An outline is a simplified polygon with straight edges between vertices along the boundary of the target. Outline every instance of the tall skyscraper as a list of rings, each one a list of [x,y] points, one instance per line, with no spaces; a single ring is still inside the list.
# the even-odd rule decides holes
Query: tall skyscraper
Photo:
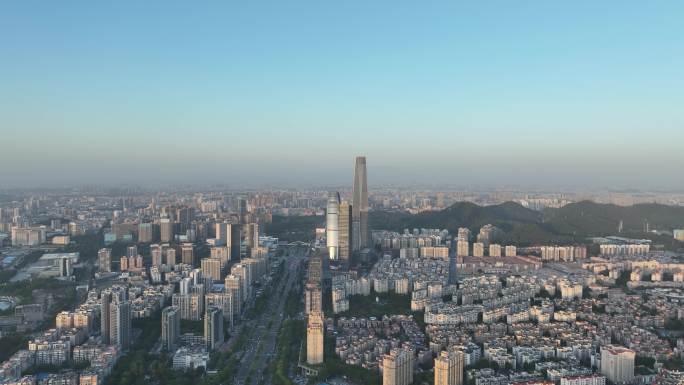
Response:
[[[448,352],[443,350],[435,359],[434,364],[434,385],[461,385],[463,382],[463,371],[465,358],[463,352],[459,351]]]
[[[180,334],[180,322],[181,324],[180,309],[176,306],[170,306],[163,309],[162,314],[162,348],[172,352],[179,340]]]
[[[68,257],[61,257],[59,260],[59,267],[60,277],[70,277],[72,274],[72,268],[71,259]]]
[[[323,341],[324,333],[324,320],[323,313],[319,311],[309,314],[307,328],[307,363],[313,365],[323,363],[324,339]]]
[[[98,251],[98,255],[99,271],[102,272],[111,272],[111,249],[107,248],[103,248]]]
[[[340,198],[339,193],[330,192],[328,202],[327,200],[326,217],[326,241],[330,260],[335,260],[339,259],[339,224]]]
[[[127,247],[126,256],[129,257],[134,257],[138,255],[138,249],[136,245],[131,245]]]
[[[618,346],[611,345],[601,346],[601,365],[600,369],[602,374],[613,383],[630,383],[634,378],[634,369],[635,353],[633,350]]]
[[[150,251],[152,266],[161,266],[163,263],[163,250],[161,246],[157,244],[153,244],[151,245],[150,246]]]
[[[222,345],[224,340],[223,321],[224,321],[223,317],[222,310],[216,307],[207,308],[204,320],[204,338],[208,350],[213,350]]]
[[[118,296],[113,296],[109,307],[110,325],[110,331],[109,338],[110,344],[114,345],[115,344],[125,351],[130,345],[131,321],[131,308],[127,298],[122,299]]]
[[[366,157],[358,156],[355,161],[355,167],[352,194],[352,238],[353,250],[357,251],[363,248],[369,247],[368,209],[367,173],[366,170]]]
[[[345,200],[340,203],[339,207],[338,230],[339,233],[338,238],[338,244],[339,242],[338,251],[339,259],[343,261],[349,261],[352,237],[351,230],[352,226],[351,222],[352,214],[352,208],[348,201]]]

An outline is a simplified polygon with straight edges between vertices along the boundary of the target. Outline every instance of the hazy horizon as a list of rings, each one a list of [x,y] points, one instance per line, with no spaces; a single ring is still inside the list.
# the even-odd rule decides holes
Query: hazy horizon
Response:
[[[0,138],[2,145],[0,187],[137,184],[351,185],[355,155],[367,156],[369,186],[384,184],[566,186],[615,189],[683,189],[684,97],[683,4],[622,1],[556,3],[496,1],[484,4],[386,2],[329,4],[310,1],[236,4],[100,3],[79,1],[64,3],[7,2],[0,5],[0,42],[3,48],[0,67]]]

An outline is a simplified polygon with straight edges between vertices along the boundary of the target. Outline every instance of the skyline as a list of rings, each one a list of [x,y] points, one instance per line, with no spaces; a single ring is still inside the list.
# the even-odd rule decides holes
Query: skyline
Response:
[[[48,3],[36,8],[25,2],[0,4],[0,41],[4,48],[0,65],[0,123],[3,140],[1,184],[6,187],[114,184],[225,183],[231,185],[350,185],[352,157],[363,154],[371,161],[368,173],[374,184],[418,184],[577,186],[601,188],[683,189],[684,181],[678,178],[684,158],[678,145],[684,139],[683,78],[679,76],[684,60],[679,22],[684,14],[684,5],[677,3],[601,2],[584,1],[561,5],[538,2],[474,4],[350,3],[328,7],[314,2],[227,5],[214,3],[201,9],[164,3],[131,4]]]

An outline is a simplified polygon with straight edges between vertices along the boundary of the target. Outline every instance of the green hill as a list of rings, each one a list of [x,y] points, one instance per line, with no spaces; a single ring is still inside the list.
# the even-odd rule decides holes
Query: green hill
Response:
[[[647,220],[651,229],[666,230],[670,231],[675,228],[684,228],[684,207],[653,204],[643,204],[631,206],[618,206],[584,201],[567,205],[558,209],[550,208],[540,212],[528,209],[514,202],[508,202],[497,205],[481,206],[468,202],[459,202],[441,211],[427,212],[412,214],[401,211],[370,211],[369,226],[373,229],[383,229],[401,232],[406,228],[434,228],[447,229],[454,235],[460,227],[467,227],[474,233],[478,232],[480,227],[491,223],[506,232],[499,242],[522,246],[545,243],[567,244],[585,242],[587,237],[617,235],[619,222],[623,220],[623,232],[618,234],[626,237],[647,238],[672,250],[684,248],[684,244],[674,241],[671,236],[661,236],[644,232],[644,225]],[[306,241],[313,240],[315,227],[325,227],[325,218],[320,216],[304,217],[284,217],[274,216],[273,223],[266,227],[268,233],[290,241],[299,240]]]
[[[682,247],[668,237],[644,232],[644,225],[647,220],[651,229],[668,230],[675,228],[684,228],[684,207],[646,204],[625,207],[584,201],[567,205],[558,209],[549,208],[541,212],[533,211],[513,202],[489,206],[480,206],[467,202],[459,202],[442,211],[421,213],[413,215],[403,212],[386,212],[378,211],[370,213],[370,226],[374,229],[384,229],[400,231],[406,228],[443,228],[455,233],[459,227],[466,227],[476,234],[483,225],[490,223],[502,229],[506,233],[500,241],[504,243],[515,243],[521,246],[542,243],[569,243],[585,241],[586,237],[597,236],[618,235],[618,223],[623,220],[623,230],[621,236],[647,238],[663,244],[668,248]]]

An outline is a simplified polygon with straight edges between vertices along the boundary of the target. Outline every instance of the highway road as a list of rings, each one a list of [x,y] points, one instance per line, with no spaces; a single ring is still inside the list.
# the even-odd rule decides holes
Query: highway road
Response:
[[[308,247],[292,247],[285,259],[286,265],[284,271],[285,276],[279,281],[278,286],[272,293],[264,312],[258,315],[256,319],[244,321],[244,323],[240,328],[240,333],[251,332],[251,336],[245,346],[235,380],[235,385],[244,385],[271,384],[271,376],[263,376],[265,370],[271,360],[275,359],[277,336],[284,318],[284,308],[288,294],[297,285],[301,283],[297,282],[297,270],[306,259],[308,255]]]

